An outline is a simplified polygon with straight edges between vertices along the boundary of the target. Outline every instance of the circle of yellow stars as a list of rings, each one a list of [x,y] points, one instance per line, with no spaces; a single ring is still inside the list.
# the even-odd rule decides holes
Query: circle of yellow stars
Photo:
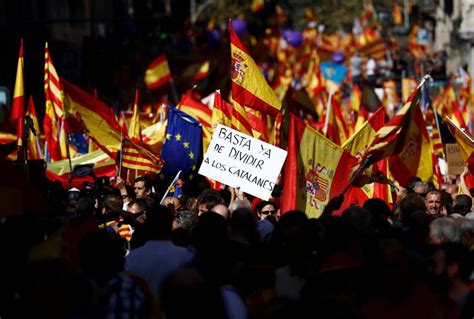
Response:
[[[182,142],[183,148],[189,150],[188,154],[187,154],[191,160],[194,160],[195,156],[195,154],[189,149],[191,144],[183,139],[181,134],[179,133],[178,133],[174,135],[174,136],[175,141],[180,142]],[[167,133],[165,139],[165,144],[167,140],[168,141],[172,141],[170,140],[174,137],[171,133]],[[193,165],[192,167],[192,171],[194,171],[196,169],[196,165]],[[163,174],[160,174],[161,179],[165,178]],[[192,174],[188,177],[191,179],[193,178]]]

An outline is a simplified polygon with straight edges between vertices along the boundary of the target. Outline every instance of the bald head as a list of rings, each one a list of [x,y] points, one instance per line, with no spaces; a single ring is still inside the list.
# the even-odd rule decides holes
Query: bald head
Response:
[[[214,206],[213,206],[211,210],[212,211],[222,216],[227,220],[230,218],[230,212],[228,208],[225,204],[218,204]]]

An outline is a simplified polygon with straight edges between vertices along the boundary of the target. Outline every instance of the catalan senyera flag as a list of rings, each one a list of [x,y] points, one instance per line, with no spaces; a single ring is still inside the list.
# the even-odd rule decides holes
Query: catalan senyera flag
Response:
[[[35,109],[33,98],[31,95],[30,97],[27,110],[26,115],[30,117],[33,127],[35,131],[36,135],[35,135],[30,130],[28,141],[28,158],[31,159],[37,160],[42,158],[42,150],[39,137],[40,133],[39,125]]]
[[[281,108],[281,102],[273,90],[268,84],[259,68],[242,43],[234,31],[231,20],[229,26],[231,47],[232,69],[232,98],[234,102],[242,106],[247,106],[267,114],[271,114],[276,115]]]
[[[210,61],[208,60],[204,60],[206,61],[202,61],[192,64],[184,69],[181,75],[182,80],[187,81],[198,81],[204,78],[209,74],[210,66]]]
[[[18,62],[17,67],[17,71],[14,89],[10,118],[12,122],[16,121],[17,146],[23,146],[23,126],[25,111],[24,81],[24,68],[23,45],[23,38],[21,41]]]
[[[184,112],[200,122],[202,124],[203,140],[203,151],[206,151],[212,137],[212,111],[205,105],[198,100],[193,97],[192,90],[183,95],[183,96],[177,107],[180,110]]]
[[[471,135],[461,128],[456,125],[452,120],[446,117],[446,122],[451,133],[454,137],[456,141],[459,145],[461,149],[461,155],[465,163],[469,160],[473,153],[474,149],[474,140]]]
[[[290,121],[288,145],[288,156],[285,164],[284,177],[284,182],[281,211],[284,213],[290,210],[297,209],[303,211],[310,217],[319,217],[330,198],[338,196],[349,183],[351,169],[356,165],[357,159],[316,131],[290,113]]]
[[[394,155],[400,154],[405,148],[410,139],[409,132],[413,129],[411,128],[415,123],[415,119],[417,112],[419,109],[418,103],[421,87],[418,86],[400,111],[387,123],[380,129],[377,132],[372,142],[369,146],[364,158],[368,158],[370,163],[374,163],[384,158]]]
[[[170,81],[172,78],[171,73],[166,55],[161,55],[154,60],[147,68],[144,79],[145,83],[149,89],[156,89]]]
[[[65,146],[66,136],[64,129],[66,128],[61,124],[64,116],[63,111],[62,89],[60,79],[53,64],[53,62],[48,49],[48,42],[45,46],[44,86],[46,99],[45,114],[43,121],[43,128],[48,151],[52,162],[67,158]]]
[[[136,91],[134,104],[133,109],[133,113],[132,117],[130,121],[130,124],[128,132],[130,139],[136,143],[138,143],[142,142],[142,133],[140,123],[139,113],[138,106],[138,88]]]
[[[129,169],[146,171],[157,174],[160,172],[164,164],[160,157],[156,155],[149,150],[142,146],[132,141],[127,137],[123,138],[122,151],[122,166]]]

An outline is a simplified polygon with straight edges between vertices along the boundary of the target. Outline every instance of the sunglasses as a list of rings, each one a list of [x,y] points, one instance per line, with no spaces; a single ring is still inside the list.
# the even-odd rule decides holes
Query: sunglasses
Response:
[[[270,210],[266,211],[261,211],[261,214],[266,215],[271,214],[275,214],[276,212],[276,210]]]

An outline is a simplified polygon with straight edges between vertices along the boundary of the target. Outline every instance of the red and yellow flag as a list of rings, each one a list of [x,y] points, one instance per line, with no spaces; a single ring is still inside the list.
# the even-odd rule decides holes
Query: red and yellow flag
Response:
[[[202,124],[203,140],[203,149],[205,153],[212,137],[212,111],[205,105],[196,99],[192,95],[192,90],[185,94],[184,94],[180,102],[177,107],[180,110],[191,116],[197,120]]]
[[[160,157],[154,154],[150,151],[138,144],[133,142],[128,138],[123,138],[122,155],[122,167],[129,169],[140,170],[150,172],[156,174],[160,172],[164,164],[164,161],[160,159]]]
[[[171,74],[166,55],[161,55],[152,62],[148,67],[145,73],[145,77],[144,79],[145,83],[149,89],[156,89],[165,84],[172,79]]]
[[[368,158],[371,163],[374,163],[382,159],[390,156],[399,154],[405,150],[410,139],[409,131],[410,133],[413,125],[417,125],[415,121],[417,110],[419,111],[418,101],[419,99],[421,86],[418,86],[405,104],[395,117],[394,117],[380,129],[377,132],[372,142],[369,146],[364,158]]]
[[[273,90],[266,81],[261,71],[251,56],[234,31],[231,20],[229,26],[231,46],[232,70],[231,69],[232,81],[232,98],[235,103],[244,106],[250,107],[266,114],[271,114],[276,115],[281,107],[281,102]]]
[[[470,134],[458,126],[450,119],[446,117],[446,122],[451,133],[459,145],[461,149],[461,155],[465,164],[473,154],[474,148],[474,140]]]
[[[21,42],[18,61],[16,78],[15,82],[13,98],[10,119],[12,122],[16,121],[17,145],[22,147],[23,143],[23,126],[25,111],[24,83],[24,68],[23,45],[23,38]]]
[[[49,153],[52,162],[67,158],[66,145],[66,140],[65,127],[61,124],[63,119],[63,105],[61,84],[48,49],[48,42],[45,45],[45,64],[44,85],[46,101],[45,114],[43,121],[43,128],[47,145],[47,149]]]
[[[209,74],[210,66],[210,61],[208,60],[204,60],[206,61],[201,61],[193,64],[185,68],[181,75],[182,80],[185,81],[189,81],[191,82],[198,81],[204,78]]]
[[[139,114],[138,105],[138,89],[136,89],[135,99],[133,109],[133,113],[132,117],[130,121],[130,125],[128,131],[128,132],[130,139],[136,143],[138,143],[142,142],[142,134],[141,130]]]
[[[433,148],[431,142],[421,110],[419,106],[415,105],[414,108],[414,116],[411,120],[411,124],[407,128],[405,145],[402,151],[398,154],[393,155],[389,158],[390,170],[394,179],[398,181],[401,185],[407,185],[411,176],[417,176],[425,181],[432,180],[433,176],[433,164],[432,160]]]
[[[281,209],[283,213],[295,209],[303,211],[310,217],[319,217],[330,198],[339,195],[349,183],[351,169],[356,165],[357,159],[303,122],[291,113],[288,144],[288,155],[285,166],[284,184]]]
[[[248,119],[247,114],[244,108],[240,104],[236,103],[233,105],[223,100],[219,91],[216,91],[214,99],[214,104],[212,120],[212,128],[214,129],[218,124],[222,124],[230,127],[248,135],[253,136],[253,132],[252,127]],[[254,136],[257,138],[259,136]]]
[[[35,109],[33,98],[34,97],[30,96],[26,115],[31,119],[33,128],[35,130],[35,134],[31,131],[29,132],[28,145],[28,158],[36,160],[43,158],[42,154],[40,141],[39,137],[40,133],[39,125]]]

